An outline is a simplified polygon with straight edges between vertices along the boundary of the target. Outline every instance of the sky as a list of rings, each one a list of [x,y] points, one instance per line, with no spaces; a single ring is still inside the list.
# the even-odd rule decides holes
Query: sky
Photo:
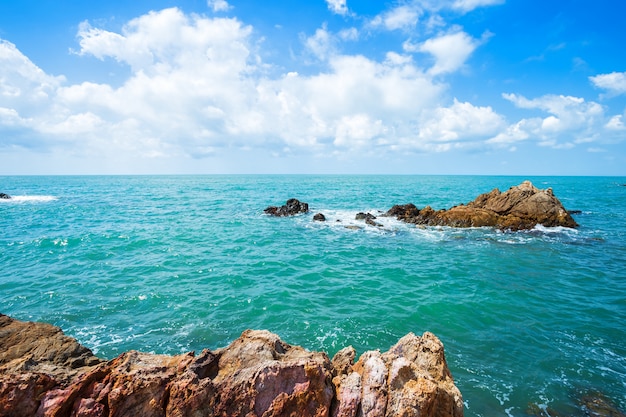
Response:
[[[359,0],[258,1],[248,0],[0,0],[0,175],[103,174],[361,174],[626,175],[626,27],[623,23],[626,4],[620,0],[401,0],[381,1]]]

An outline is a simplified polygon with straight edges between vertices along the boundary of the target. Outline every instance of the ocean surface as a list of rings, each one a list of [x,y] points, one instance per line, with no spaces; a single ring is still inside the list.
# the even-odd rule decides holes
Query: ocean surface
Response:
[[[268,329],[289,343],[332,354],[350,344],[360,353],[373,349],[385,351],[406,333],[432,331],[443,341],[449,366],[464,398],[466,416],[526,416],[531,408],[553,409],[565,415],[583,415],[579,399],[587,394],[602,395],[622,411],[626,410],[626,185],[626,178],[600,177],[410,176],[16,176],[0,177],[0,191],[15,197],[0,203],[0,312],[22,320],[46,321],[58,326],[102,357],[111,358],[129,349],[171,354],[225,346],[247,329]],[[567,209],[582,211],[574,217],[580,229],[538,227],[527,232],[502,232],[487,228],[461,229],[407,225],[391,218],[377,217],[382,229],[354,220],[357,211],[379,215],[395,205],[408,203],[440,209],[467,202],[496,187],[503,191],[528,179],[539,188],[551,187]],[[262,212],[268,205],[281,205],[292,196],[310,204],[311,213],[288,218],[270,218]],[[324,223],[311,220],[318,211],[328,218]],[[345,226],[362,225],[357,231]]]

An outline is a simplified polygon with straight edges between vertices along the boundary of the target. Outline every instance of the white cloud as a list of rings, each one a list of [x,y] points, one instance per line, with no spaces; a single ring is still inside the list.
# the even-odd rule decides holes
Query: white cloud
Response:
[[[336,14],[342,15],[346,15],[348,12],[348,8],[346,2],[346,0],[326,0],[329,10]]]
[[[384,134],[387,130],[384,126],[382,120],[371,120],[370,116],[366,114],[357,114],[349,116],[343,116],[337,123],[334,144],[340,147],[346,147],[351,149],[363,147],[368,145],[372,145],[371,139]]]
[[[405,43],[404,49],[410,51],[416,49],[422,52],[430,54],[435,58],[435,62],[429,71],[432,75],[436,75],[453,72],[461,68],[480,43],[479,41],[473,38],[465,32],[459,31],[460,32],[451,33],[432,38],[427,40],[420,45],[414,48],[410,45]]]
[[[210,8],[215,12],[225,12],[231,9],[231,7],[227,1],[225,0],[207,0],[207,4],[209,8]]]
[[[0,107],[3,103],[7,104],[22,105],[29,108],[47,102],[51,94],[65,81],[65,77],[57,77],[46,74],[34,64],[16,48],[14,44],[0,39]]]
[[[480,7],[496,5],[503,4],[505,0],[454,0],[452,5],[452,9],[456,9],[464,12],[468,12],[475,9]]]
[[[335,52],[335,37],[327,30],[326,26],[321,27],[316,30],[315,34],[305,39],[304,43],[307,50],[320,60],[325,60],[329,58],[329,56]]]
[[[541,121],[537,119],[524,119],[514,124],[510,125],[504,130],[487,141],[487,143],[502,146],[507,146],[510,144],[522,141],[528,140],[531,136],[529,132],[535,129],[535,126]]]
[[[602,74],[595,76],[589,77],[589,79],[596,87],[607,90],[610,95],[617,95],[626,94],[626,72],[613,72],[606,74]]]
[[[623,118],[622,115],[616,115],[611,118],[607,123],[605,127],[610,130],[617,131],[626,130],[626,127],[623,122]]]
[[[543,110],[553,115],[553,119],[556,119],[563,123],[562,128],[567,129],[584,126],[601,119],[604,115],[604,110],[601,105],[592,101],[587,103],[583,98],[570,96],[558,95],[547,95],[531,100],[519,95],[511,94],[503,94],[503,98],[507,99],[520,108],[531,109],[538,109]],[[548,127],[554,128],[558,122],[554,120],[547,122]]]
[[[358,40],[359,36],[359,30],[353,27],[351,28],[341,30],[338,34],[339,38],[345,41],[354,41]]]
[[[342,53],[338,47],[340,39],[356,39],[359,35],[356,29],[333,35],[324,25],[303,42],[306,49],[320,59],[322,70],[298,73],[287,67],[282,75],[271,75],[261,58],[252,28],[233,18],[214,18],[186,14],[175,8],[149,13],[128,22],[119,33],[82,24],[78,34],[80,49],[74,60],[86,55],[103,60],[114,60],[130,68],[130,75],[117,86],[93,82],[70,84],[62,77],[48,76],[10,43],[0,40],[0,131],[12,134],[0,136],[0,147],[39,146],[50,150],[60,146],[78,154],[103,155],[148,158],[201,158],[241,149],[271,153],[350,154],[354,151],[379,155],[401,151],[444,151],[461,147],[506,146],[522,141],[534,140],[546,146],[565,147],[588,141],[598,142],[596,133],[623,132],[623,116],[605,117],[603,106],[577,97],[545,96],[534,99],[507,93],[503,97],[522,109],[543,111],[547,114],[510,123],[491,107],[446,98],[449,88],[442,77],[461,68],[481,41],[458,29],[413,46],[414,50],[381,52],[382,59]],[[433,66],[425,69],[418,56],[407,52],[427,53],[435,57]],[[24,135],[35,138],[26,144]]]
[[[506,124],[502,116],[498,114],[490,107],[475,106],[467,102],[460,102],[455,98],[453,105],[449,107],[442,107],[434,109],[420,127],[419,132],[419,137],[429,142],[454,142],[468,140],[485,139],[495,134],[504,128]]]
[[[390,31],[397,30],[406,30],[414,28],[417,24],[421,13],[417,7],[410,5],[400,5],[377,16],[370,22],[370,26],[377,28],[383,28]]]
[[[401,135],[416,134],[412,131],[414,123],[422,111],[437,101],[443,87],[435,84],[410,62],[405,60],[377,62],[362,56],[351,56],[335,55],[330,58],[329,71],[312,76],[288,75],[279,80],[266,80],[260,84],[260,106],[266,110],[266,118],[273,121],[267,128],[290,146],[308,146],[318,150],[328,139],[344,148],[349,145],[362,146],[365,141],[376,137],[386,131],[385,138],[392,143]]]
[[[503,98],[511,102],[521,109],[540,110],[549,114],[544,117],[535,117],[523,119],[503,132],[495,136],[488,142],[496,144],[505,144],[528,139],[536,139],[541,146],[548,146],[558,149],[568,149],[573,147],[577,144],[613,140],[615,131],[620,130],[621,116],[606,117],[604,108],[598,103],[591,101],[587,102],[583,98],[563,95],[546,95],[533,99],[514,94],[503,94]]]

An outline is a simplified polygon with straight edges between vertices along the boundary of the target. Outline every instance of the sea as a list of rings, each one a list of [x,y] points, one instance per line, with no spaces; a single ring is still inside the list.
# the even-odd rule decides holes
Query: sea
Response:
[[[288,343],[332,355],[349,344],[359,352],[378,349],[386,351],[407,333],[433,332],[443,341],[448,365],[463,396],[466,416],[584,415],[583,397],[601,398],[622,411],[626,410],[626,177],[257,175],[182,176],[0,176],[0,191],[14,197],[0,202],[0,312],[21,320],[49,322],[57,326],[101,357],[110,359],[127,350],[172,354],[225,347],[247,329],[268,329]],[[382,215],[394,205],[410,203],[441,209],[464,203],[497,187],[503,191],[528,179],[541,190],[550,187],[579,224],[579,229],[538,227],[528,231],[509,232],[486,228],[417,227]],[[284,204],[290,197],[309,203],[310,213],[280,218],[265,215],[265,207]],[[373,214],[380,226],[370,226],[354,218],[359,211]],[[326,222],[313,221],[314,213],[324,213]]]

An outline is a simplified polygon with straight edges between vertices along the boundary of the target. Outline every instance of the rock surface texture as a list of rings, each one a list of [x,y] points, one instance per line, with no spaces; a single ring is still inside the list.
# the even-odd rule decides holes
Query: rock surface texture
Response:
[[[554,195],[551,188],[544,190],[537,189],[530,181],[524,181],[521,185],[512,187],[504,193],[496,189],[478,196],[474,201],[445,210],[435,210],[428,206],[420,210],[414,204],[398,205],[391,208],[385,215],[395,217],[406,222],[420,225],[462,227],[481,227],[486,226],[499,228],[505,230],[524,230],[531,229],[539,224],[549,227],[559,226],[573,228],[579,226],[561,203]]]
[[[366,351],[355,364],[356,351],[350,347],[342,349],[331,361],[325,353],[308,351],[300,347],[289,345],[270,332],[248,330],[226,348],[172,356],[151,354],[129,351],[110,361],[102,361],[72,339],[64,335],[59,328],[41,323],[22,322],[0,315],[0,417],[36,416],[75,417],[118,416],[171,416],[176,417],[225,416],[372,416],[422,416],[455,417],[463,415],[462,397],[452,379],[445,360],[443,346],[433,334],[427,333],[420,337],[409,333],[387,352]]]
[[[278,217],[291,216],[302,213],[308,213],[309,207],[307,203],[301,202],[294,198],[287,200],[285,205],[279,207],[275,206],[269,206],[263,211],[267,214]]]

